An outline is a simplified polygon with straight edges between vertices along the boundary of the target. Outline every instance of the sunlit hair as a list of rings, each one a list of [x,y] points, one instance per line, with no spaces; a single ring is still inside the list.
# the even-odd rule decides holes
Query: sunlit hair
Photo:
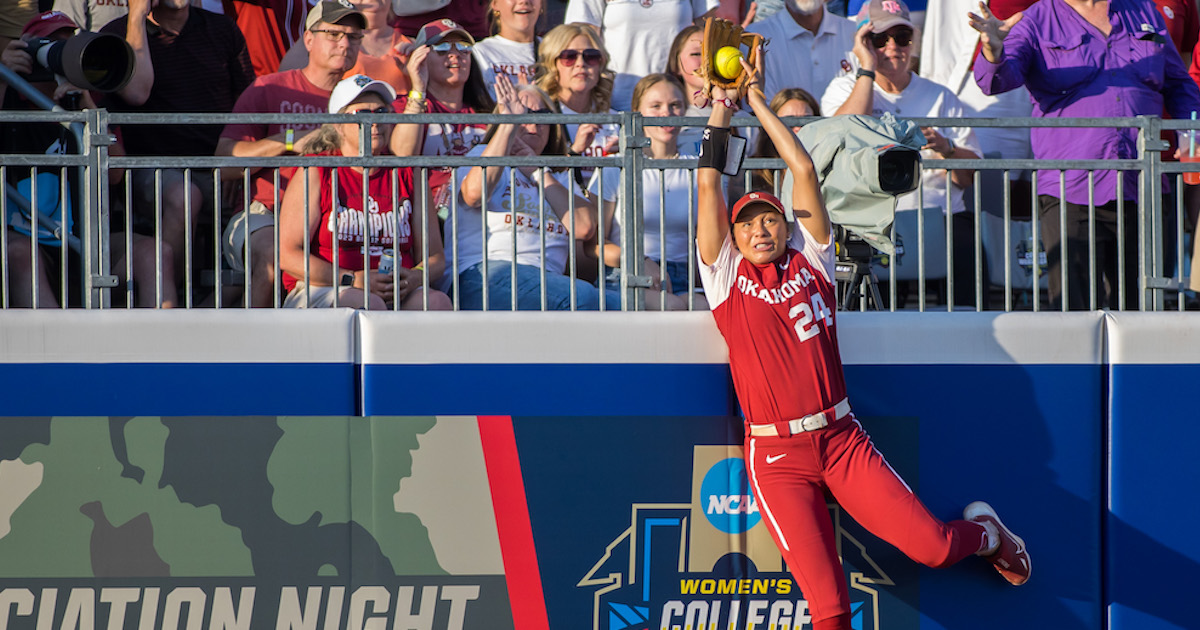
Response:
[[[560,53],[567,48],[572,40],[581,35],[589,41],[590,47],[600,50],[603,56],[599,69],[599,80],[590,95],[588,113],[606,113],[610,110],[614,77],[614,73],[607,68],[610,57],[604,46],[599,33],[592,25],[580,23],[570,23],[557,26],[546,34],[539,47],[536,84],[539,88],[553,99],[557,101],[561,86],[558,81],[557,59]]]
[[[784,88],[775,94],[769,104],[771,110],[778,113],[788,101],[796,100],[806,103],[812,112],[812,116],[821,116],[820,105],[812,94],[801,88]],[[759,190],[774,193],[775,172],[769,169],[757,169],[753,171],[751,191]],[[775,158],[779,157],[778,151],[766,133],[760,133],[751,157]]]
[[[672,43],[664,72],[675,76],[686,84],[679,58],[686,41],[694,34],[703,34],[703,28],[695,24],[691,24],[683,29],[675,38]]]
[[[547,124],[549,128],[549,133],[546,144],[540,155],[553,156],[569,156],[569,144],[567,132],[562,124]],[[530,92],[536,94],[544,107],[554,113],[559,113],[555,103],[545,92],[533,85],[527,85],[519,88],[519,93]],[[493,124],[488,127],[483,140],[484,144],[490,143],[497,130],[498,124]],[[562,171],[568,167],[551,167],[552,171]]]
[[[657,84],[665,82],[670,84],[675,88],[682,99],[686,98],[685,93],[685,89],[679,78],[674,75],[666,73],[654,73],[644,77],[636,84],[632,93],[631,104],[632,111],[638,111],[642,100],[646,92]]]

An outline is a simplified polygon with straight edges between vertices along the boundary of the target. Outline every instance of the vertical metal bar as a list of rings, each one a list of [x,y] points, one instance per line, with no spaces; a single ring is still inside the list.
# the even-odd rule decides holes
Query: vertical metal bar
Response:
[[[666,169],[657,169],[659,181],[659,265],[660,287],[665,287],[660,291],[659,302],[659,310],[665,310],[665,299],[668,273],[667,272],[666,242],[665,238],[666,228],[666,215],[665,211],[666,203],[665,195],[666,179]]]
[[[973,208],[974,212],[973,222],[974,230],[974,239],[975,285],[976,311],[984,311],[984,292],[990,290],[990,279],[986,277],[983,272],[982,225],[982,213],[981,174],[977,168],[973,175],[974,204]]]
[[[109,190],[108,176],[110,135],[108,129],[108,111],[103,109],[86,110],[87,117],[80,145],[88,157],[88,175],[83,178],[85,185],[84,199],[82,253],[85,308],[107,309],[111,304],[111,289],[95,286],[95,278],[109,275],[111,251],[108,208]],[[132,249],[126,253],[127,262],[132,259]],[[131,224],[127,221],[126,232],[132,233]],[[126,278],[132,279],[131,272]]]
[[[1038,186],[1037,181],[1039,172],[1035,169],[1031,171],[1031,217],[1031,224],[1032,266],[1033,312],[1040,312],[1040,278],[1041,274],[1040,263],[1040,252],[1042,248],[1040,238],[1040,212],[1037,194]],[[1060,198],[1060,211],[1062,211],[1062,202]]]
[[[606,299],[607,273],[604,254],[607,235],[603,223],[604,200],[603,200],[605,173],[605,169],[602,167],[597,170],[599,180],[600,192],[597,196],[597,205],[599,224],[597,228],[598,268],[597,272],[600,276],[600,285],[601,289],[598,298],[599,310],[603,311],[607,309]],[[573,267],[571,279],[572,311],[576,308],[575,271]],[[614,209],[614,214],[624,210],[620,207],[624,201],[619,196]],[[574,209],[574,200],[572,196],[571,203],[572,212]],[[571,251],[575,250],[573,241]]]
[[[61,167],[59,171],[59,180],[60,188],[58,192],[59,196],[60,221],[58,229],[59,233],[60,272],[60,309],[68,309],[70,299],[69,292],[68,242],[70,231],[67,227],[68,211],[66,200],[70,197],[67,167]]]
[[[163,255],[162,246],[163,242],[162,225],[163,186],[162,181],[162,169],[158,168],[154,170],[155,202],[155,309],[161,309],[163,298],[163,286],[164,280],[163,267]]]
[[[333,304],[334,308],[340,307],[340,296],[341,288],[339,280],[341,274],[339,264],[341,219],[339,211],[339,188],[338,183],[339,179],[338,166],[330,167],[331,176],[330,180],[331,198],[332,251],[333,281]],[[364,291],[366,291],[369,282],[364,273]]]
[[[1012,296],[1013,289],[1012,282],[1012,248],[1011,239],[1012,235],[1011,194],[1011,186],[1010,173],[1007,169],[1003,171],[1002,189],[1003,199],[1002,211],[1003,215],[1003,240],[1004,290],[1005,296],[1004,311],[1009,312],[1013,311]]]
[[[221,281],[223,256],[222,237],[222,187],[221,168],[213,168],[211,173],[213,178],[213,197],[212,212],[214,235],[214,262],[213,266],[215,278],[214,283],[215,288],[214,301],[215,308],[221,308]]]
[[[306,307],[311,304],[311,293],[312,289],[311,276],[311,243],[313,235],[306,233],[303,241],[304,265],[304,299],[303,303]],[[303,176],[303,213],[305,226],[311,225],[310,203],[311,199],[310,172],[312,167],[304,166],[294,174],[293,179],[298,175]],[[340,275],[335,267],[330,278],[335,290],[340,290]],[[318,225],[318,239],[321,229],[327,229],[328,225]]]
[[[567,220],[569,227],[567,231],[569,235],[568,255],[570,286],[569,293],[571,311],[577,310],[578,299],[576,282],[578,273],[575,240],[574,222],[576,209],[575,204],[575,187],[576,183],[574,178],[575,168],[570,168],[571,175],[568,179],[568,205]],[[604,174],[602,169],[599,174],[600,190],[598,197],[602,197],[604,188],[603,184]],[[600,309],[603,310],[605,293],[601,290],[600,297]],[[601,249],[603,245],[603,234],[599,240]],[[601,198],[600,203],[604,203]],[[603,231],[598,229],[598,233]]]
[[[223,290],[222,268],[223,234],[220,219],[220,203],[214,203],[213,239],[214,269],[214,307],[220,310],[223,306],[222,294]],[[218,173],[214,178],[214,200],[218,202],[222,199],[222,180]],[[248,211],[248,207],[243,209]]]
[[[1095,170],[1088,170],[1088,267],[1089,273],[1088,278],[1089,310],[1096,310],[1098,297],[1096,293],[1097,279],[1096,259],[1097,251],[1095,218]],[[1118,170],[1117,175],[1119,179],[1122,175]]]
[[[185,307],[190,309],[192,305],[192,257],[191,253],[192,237],[191,217],[193,212],[191,191],[191,168],[184,168],[184,209],[185,213],[184,222],[185,239],[184,244],[184,286],[184,299]],[[214,200],[214,204],[219,204],[219,200]]]
[[[1118,303],[1117,310],[1125,310],[1127,292],[1129,288],[1125,285],[1125,275],[1126,258],[1129,254],[1125,248],[1125,207],[1123,195],[1123,177],[1118,177],[1116,197],[1117,207],[1117,244],[1118,274],[1117,283]]]
[[[459,261],[461,249],[458,240],[458,222],[459,214],[457,177],[453,175],[450,179],[451,192],[450,203],[451,240],[454,246],[454,256],[452,261],[452,276],[451,280],[455,288],[453,299],[453,309],[456,311],[460,310]],[[420,172],[422,181],[422,190],[427,189],[427,171],[422,168]],[[480,230],[484,233],[486,242],[487,227],[485,222]],[[485,258],[487,253],[485,248],[483,253]],[[426,202],[428,197],[426,193]]]
[[[955,306],[954,293],[954,242],[952,195],[952,184],[949,170],[945,180],[943,216],[943,222],[945,226],[946,263],[947,267],[946,284],[946,308],[948,312],[952,312]]]
[[[697,209],[695,195],[696,186],[695,177],[696,171],[693,169],[688,171],[689,186],[687,190],[688,198],[688,242],[687,246],[688,252],[688,311],[695,310],[695,290],[694,279],[696,275],[696,257],[695,234]]]
[[[918,311],[924,312],[926,305],[926,280],[925,247],[924,202],[923,187],[924,169],[921,173],[922,181],[918,184],[917,191],[918,198],[917,209],[917,219],[918,231],[917,235],[918,259]]]
[[[1179,173],[1175,189],[1177,193],[1175,197],[1176,204],[1175,213],[1175,272],[1174,277],[1175,281],[1177,310],[1184,311],[1186,302],[1184,293],[1185,287],[1183,280],[1183,265],[1185,257],[1184,242],[1185,210],[1184,205],[1185,187],[1183,181],[1183,174]]]
[[[372,270],[370,262],[370,250],[372,242],[372,230],[369,214],[369,188],[370,184],[368,168],[365,164],[361,169],[361,182],[362,190],[361,205],[361,236],[363,244],[361,253],[363,258],[364,282],[364,290],[363,310],[370,310],[371,285],[370,278]],[[360,157],[371,148],[369,137],[364,140],[364,130],[369,128],[361,123],[358,127],[360,131]]]
[[[124,180],[125,203],[126,262],[127,279],[126,296],[126,308],[130,309],[134,307],[135,290],[148,291],[151,287],[143,286],[139,289],[135,285],[133,274],[133,249],[134,245],[133,230],[132,177],[131,172],[127,171]],[[146,278],[141,279],[142,285],[147,285]]]
[[[1069,296],[1070,289],[1068,280],[1069,250],[1067,227],[1067,202],[1065,188],[1065,170],[1059,170],[1059,196],[1060,200],[1059,209],[1059,245],[1060,275],[1061,289],[1060,293],[1061,311],[1070,311]]]
[[[1139,148],[1144,165],[1141,175],[1140,201],[1138,205],[1139,255],[1138,260],[1139,310],[1163,310],[1163,293],[1154,287],[1164,265],[1162,248],[1163,224],[1161,161],[1159,146],[1161,142],[1161,119],[1156,116],[1139,116]],[[1120,277],[1125,274],[1122,267]]]
[[[643,184],[641,175],[645,158],[642,149],[648,143],[643,133],[643,119],[640,113],[629,111],[622,113],[621,134],[620,138],[622,167],[622,192],[626,200],[621,241],[622,310],[644,310],[644,295],[629,283],[630,277],[643,275],[643,217],[640,211],[643,205]]]
[[[280,231],[278,225],[273,225],[272,229],[273,249],[273,264],[272,308],[280,308],[282,288],[282,273],[280,255]],[[273,171],[274,184],[273,188],[274,204],[274,214],[278,218],[282,204],[282,196],[281,169],[276,166]]]
[[[237,254],[242,255],[243,271],[243,309],[250,309],[252,300],[252,252],[250,224],[251,223],[252,185],[249,167],[243,171],[243,198],[242,251]],[[278,188],[277,184],[274,188],[273,195],[278,205]],[[276,174],[276,184],[278,178]],[[275,207],[277,212],[279,207]]]
[[[480,211],[482,224],[481,235],[482,242],[481,249],[483,254],[481,267],[482,275],[482,310],[489,311],[489,295],[490,291],[489,260],[490,256],[488,246],[490,229],[487,215],[488,207],[487,166],[483,165],[481,173],[481,207]]]
[[[544,311],[548,310],[548,299],[546,283],[546,237],[545,184],[544,177],[546,170],[539,169],[538,187],[539,193],[539,223],[538,223],[540,238],[540,256],[542,263],[542,274],[540,290],[541,304],[541,310]]]
[[[402,255],[399,251],[400,221],[400,207],[398,173],[396,168],[389,167],[387,176],[389,180],[391,203],[391,212],[393,227],[393,238],[392,242],[393,260],[391,274],[393,285],[393,311],[399,310],[401,300],[395,299],[395,288],[398,284],[399,278],[399,269],[402,265]],[[414,237],[418,234],[417,227],[417,220],[418,209],[423,213],[419,216],[426,216],[427,207],[423,203],[419,208],[414,206],[409,218],[410,232]],[[420,224],[421,243],[426,243],[421,261],[422,266],[427,256],[426,221],[422,220]],[[427,277],[422,287],[425,294],[423,310],[428,310],[428,292]],[[421,192],[422,202],[428,195],[428,191]]]
[[[36,214],[39,210],[37,201],[39,197],[38,190],[38,167],[34,165],[31,169],[30,207],[31,211],[29,234],[30,250],[30,264],[31,304],[33,309],[40,308],[39,273],[40,260],[39,251],[39,245],[37,237],[38,229]]]
[[[9,284],[7,267],[8,255],[8,221],[9,211],[7,194],[2,194],[0,198],[0,261],[5,262],[5,269],[0,270],[0,308],[6,309],[10,308],[9,299]],[[0,182],[7,182],[7,167],[0,163]]]
[[[511,242],[512,248],[510,262],[510,311],[518,310],[517,302],[518,288],[517,266],[518,262],[517,235],[519,224],[516,200],[517,193],[515,185],[515,168],[511,166],[507,168],[508,182],[510,194],[511,233],[512,237]],[[541,280],[543,284],[545,279],[544,272],[544,258],[541,265],[542,271]]]

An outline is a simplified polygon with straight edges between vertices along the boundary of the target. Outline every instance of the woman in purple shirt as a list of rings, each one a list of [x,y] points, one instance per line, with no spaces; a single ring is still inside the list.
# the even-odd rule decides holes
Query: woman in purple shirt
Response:
[[[980,15],[970,14],[971,26],[981,33],[981,53],[974,62],[974,77],[984,94],[997,94],[1025,85],[1034,100],[1033,117],[1059,118],[1159,116],[1166,109],[1174,118],[1187,118],[1200,108],[1200,94],[1171,42],[1160,14],[1152,3],[1133,0],[1044,0],[1002,22],[981,3]],[[1097,275],[1094,287],[1089,280],[1088,171],[1065,171],[1065,198],[1060,201],[1060,171],[1044,169],[1037,174],[1042,238],[1047,250],[1049,290],[1052,306],[1062,308],[1063,289],[1061,240],[1066,236],[1067,304],[1072,311],[1100,307],[1119,308],[1118,297],[1122,275],[1126,309],[1138,307],[1137,172],[1125,172],[1123,183],[1124,210],[1123,243],[1118,243],[1117,171],[1094,172],[1094,189]],[[1136,128],[1045,128],[1031,130],[1032,151],[1037,160],[1138,158]],[[1124,269],[1118,269],[1118,247],[1125,248]],[[1066,206],[1066,233],[1062,233],[1060,206]]]

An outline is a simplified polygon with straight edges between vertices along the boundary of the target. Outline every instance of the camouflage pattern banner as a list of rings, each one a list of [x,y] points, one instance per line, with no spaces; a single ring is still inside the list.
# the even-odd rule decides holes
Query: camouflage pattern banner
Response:
[[[102,628],[223,628],[256,629],[513,628],[512,611],[480,432],[475,418],[387,417],[58,417],[4,419],[0,424],[0,629]]]

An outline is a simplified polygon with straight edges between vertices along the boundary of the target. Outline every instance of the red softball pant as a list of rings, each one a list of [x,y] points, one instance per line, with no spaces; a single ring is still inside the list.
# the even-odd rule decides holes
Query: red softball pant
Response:
[[[985,528],[975,523],[959,520],[944,523],[932,515],[874,446],[853,414],[827,428],[786,437],[747,437],[745,452],[752,487],[760,512],[809,605],[814,630],[849,628],[850,614],[847,582],[838,556],[832,520],[827,509],[824,490],[828,489],[844,510],[862,526],[921,564],[938,568],[949,566],[985,547],[987,540]]]

